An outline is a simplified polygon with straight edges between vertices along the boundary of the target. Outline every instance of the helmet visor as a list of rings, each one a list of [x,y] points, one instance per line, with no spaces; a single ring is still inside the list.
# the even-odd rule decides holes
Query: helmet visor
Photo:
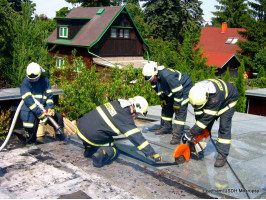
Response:
[[[40,76],[40,74],[36,75],[32,74],[31,75],[27,75],[28,79],[32,82],[35,82],[39,80]]]

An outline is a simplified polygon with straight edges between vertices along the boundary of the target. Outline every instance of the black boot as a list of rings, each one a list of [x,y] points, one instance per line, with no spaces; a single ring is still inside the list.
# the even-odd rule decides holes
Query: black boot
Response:
[[[56,132],[56,138],[60,140],[60,141],[64,141],[65,139],[65,137],[64,133],[63,128],[59,128]]]
[[[219,152],[214,165],[216,167],[223,167],[225,165],[226,161],[226,157],[225,157],[221,154]]]
[[[173,135],[172,140],[171,138],[170,144],[173,145],[180,144],[180,139],[181,137],[177,135]]]
[[[108,157],[106,153],[103,149],[98,149],[97,152],[92,155],[93,165],[93,166],[98,168],[102,167],[107,160]]]
[[[164,128],[161,128],[155,132],[155,135],[160,135],[167,134],[171,134],[172,132],[172,130],[168,128],[162,127]]]
[[[168,121],[162,120],[161,125],[162,123],[162,127],[158,130],[155,132],[155,136],[156,135],[171,134],[172,132],[172,121]]]

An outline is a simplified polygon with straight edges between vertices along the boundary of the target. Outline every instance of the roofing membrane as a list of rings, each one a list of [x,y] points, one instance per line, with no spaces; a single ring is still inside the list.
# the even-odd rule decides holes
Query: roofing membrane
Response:
[[[255,198],[266,198],[266,164],[262,164],[266,162],[266,117],[240,113],[236,112],[233,118],[232,127],[232,143],[228,160],[228,164],[221,168],[215,168],[214,164],[217,154],[214,144],[210,140],[205,149],[203,158],[199,158],[192,156],[189,161],[182,164],[157,167],[154,167],[151,159],[147,158],[128,140],[122,136],[116,137],[116,145],[121,151],[131,155],[131,158],[123,157],[122,158],[141,165],[146,165],[150,168],[154,168],[168,174],[172,178],[178,179],[194,187],[211,196],[219,198],[238,198],[242,199]],[[153,131],[147,131],[146,127],[159,127],[160,123],[160,116],[161,110],[160,106],[153,106],[149,108],[147,119],[158,120],[145,124],[138,125],[139,128],[143,130],[143,134],[153,147],[163,158],[163,162],[170,163],[174,163],[174,159],[172,155],[176,145],[169,145],[172,134],[160,135],[155,135]],[[186,123],[188,127],[192,127],[195,122],[193,108],[189,104],[188,114]],[[216,142],[219,126],[219,120],[214,123],[212,131],[212,138]]]

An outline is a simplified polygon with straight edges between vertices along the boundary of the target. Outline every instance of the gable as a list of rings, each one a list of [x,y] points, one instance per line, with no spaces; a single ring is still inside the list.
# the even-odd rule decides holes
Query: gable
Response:
[[[214,66],[220,68],[221,68],[228,63],[231,59],[235,58],[240,64],[240,62],[237,57],[233,54],[222,53],[210,52],[206,52],[203,56],[203,57],[207,57],[208,59],[208,61],[206,63],[207,66]]]
[[[128,14],[129,18],[132,22],[133,27],[139,35],[142,42],[148,47],[148,46],[142,37],[135,24],[133,20],[127,10],[125,6],[114,6],[110,7],[85,7],[75,8],[69,13],[65,19],[65,23],[69,19],[73,24],[73,21],[77,21],[77,19],[83,19],[83,23],[87,19],[86,23],[76,32],[74,36],[66,40],[58,39],[58,28],[50,35],[48,39],[48,43],[52,44],[56,44],[85,47],[89,49],[99,42],[102,37],[113,24],[114,21],[120,16],[122,12]],[[57,20],[58,24],[60,23],[62,19]]]

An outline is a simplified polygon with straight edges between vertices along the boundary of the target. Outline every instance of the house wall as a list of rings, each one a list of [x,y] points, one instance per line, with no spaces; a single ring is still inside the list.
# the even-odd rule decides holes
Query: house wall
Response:
[[[238,75],[238,67],[240,66],[239,62],[236,58],[232,58],[227,64],[222,67],[222,69],[218,69],[218,72],[215,74],[218,76],[224,76],[226,73],[228,67],[229,67],[229,71],[230,77],[237,77]]]
[[[69,46],[57,45],[52,46],[54,45],[49,44],[49,49],[51,49],[49,52],[50,55],[58,57],[67,57],[68,61],[71,63],[72,58],[73,60],[72,52],[75,48],[77,50],[76,56],[78,57],[81,56],[83,61],[84,61],[84,64],[86,64],[87,68],[91,68],[93,63],[92,62],[92,58],[90,54],[88,54],[88,52],[86,48],[81,48]],[[98,69],[101,70],[101,68]]]
[[[102,57],[123,56],[143,56],[144,52],[144,47],[147,47],[143,43],[139,35],[132,22],[127,14],[121,13],[117,18],[112,25],[103,36],[99,42],[91,49],[92,52]],[[117,37],[115,38],[111,38],[111,28],[114,27],[131,27],[130,32],[130,38],[121,38]]]
[[[264,97],[259,97],[246,95],[247,99],[246,104],[246,113],[251,114],[259,115],[264,116],[266,116],[266,98]]]

